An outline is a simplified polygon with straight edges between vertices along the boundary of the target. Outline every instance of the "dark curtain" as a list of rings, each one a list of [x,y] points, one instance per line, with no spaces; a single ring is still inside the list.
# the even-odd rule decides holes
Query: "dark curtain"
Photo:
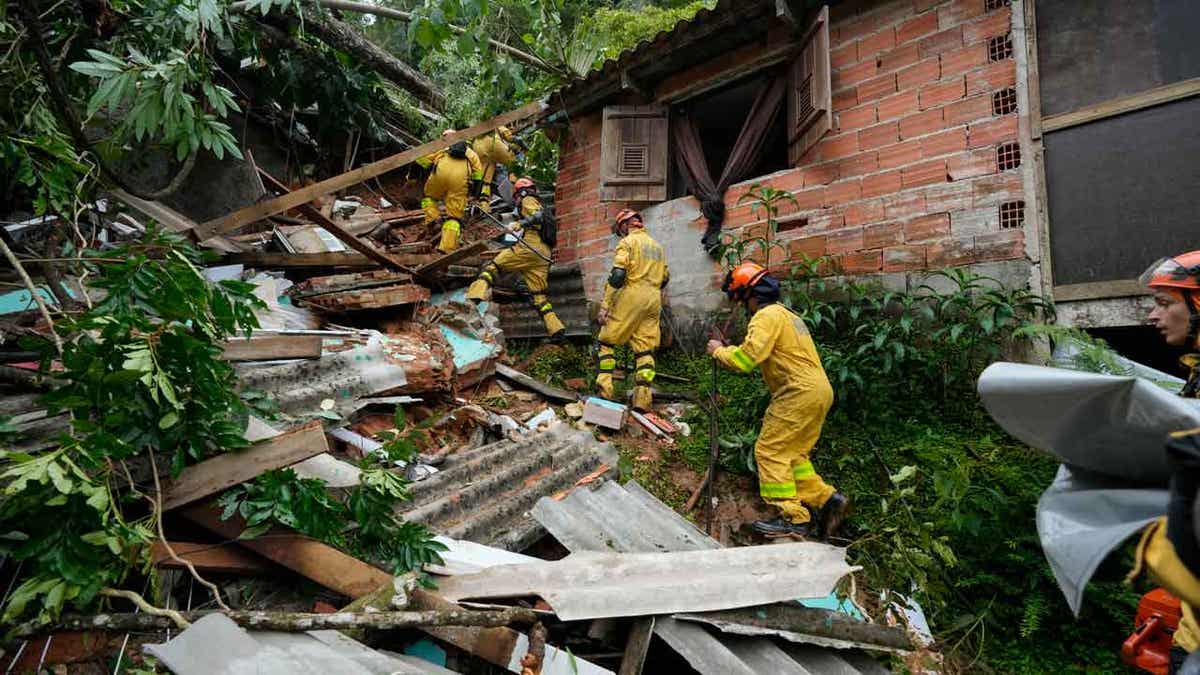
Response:
[[[746,178],[748,174],[761,160],[768,131],[774,123],[781,110],[787,85],[787,77],[770,77],[760,88],[718,180],[714,181],[705,158],[699,132],[693,120],[685,114],[674,116],[671,123],[676,158],[691,192],[700,200],[702,212],[708,223],[701,245],[710,253],[714,255],[719,244],[719,235],[725,217],[724,194],[730,185]]]

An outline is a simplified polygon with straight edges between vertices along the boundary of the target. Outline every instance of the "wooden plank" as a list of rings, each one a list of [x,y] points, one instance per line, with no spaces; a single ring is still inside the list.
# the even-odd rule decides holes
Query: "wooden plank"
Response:
[[[641,675],[653,634],[655,619],[654,617],[637,618],[631,627],[622,659],[618,675]]]
[[[247,552],[240,546],[230,543],[216,544],[185,542],[170,542],[171,547],[178,556],[191,563],[201,572],[212,572],[250,575],[271,571],[273,566],[263,559]],[[158,540],[153,543],[151,551],[152,563],[159,567],[182,569],[186,567],[170,557],[162,541]]]
[[[343,553],[323,543],[282,527],[275,527],[265,535],[256,538],[237,540],[239,544],[264,557],[286,567],[323,586],[348,597],[357,598],[392,582],[392,575],[371,565]],[[181,513],[185,518],[227,539],[237,539],[244,528],[244,522],[236,515],[228,520],[220,520],[220,508],[214,503],[198,503],[183,509]]]
[[[328,443],[321,423],[314,421],[304,426],[258,443],[243,451],[222,454],[187,468],[165,488],[162,507],[164,512],[204,498],[251,479],[266,471],[287,466],[328,451]]]
[[[1192,78],[1152,89],[1133,95],[1110,100],[1067,113],[1046,117],[1041,120],[1041,131],[1048,132],[1068,128],[1143,109],[1195,96],[1200,94],[1200,78]]]
[[[230,254],[224,257],[222,262],[229,264],[242,264],[248,267],[263,268],[301,268],[324,267],[356,267],[365,268],[378,267],[379,264],[360,254],[340,252],[302,253],[245,252]]]
[[[320,358],[322,351],[322,337],[318,335],[281,335],[257,335],[248,339],[229,339],[224,344],[223,359],[229,361],[242,361],[302,358]]]
[[[1052,297],[1055,302],[1063,302],[1094,299],[1124,297],[1147,296],[1152,294],[1150,290],[1136,280],[1117,280],[1111,281],[1092,282],[1053,286]]]
[[[444,255],[439,258],[416,269],[413,273],[418,276],[426,276],[458,262],[469,258],[484,251],[487,247],[487,241],[477,241]]]
[[[447,147],[460,140],[469,141],[500,126],[508,125],[541,113],[548,107],[546,102],[538,100],[466,129],[397,154],[270,200],[245,207],[220,218],[209,221],[197,227],[197,236],[202,239],[227,232],[309,202],[316,198],[362,182],[413,162],[420,158]]]
[[[388,255],[337,225],[312,204],[306,202],[298,206],[298,210],[320,227],[351,248],[383,266],[391,268],[404,268]],[[260,168],[258,173],[272,188],[280,192],[285,196],[290,194],[290,190],[282,183]]]
[[[579,398],[578,394],[547,384],[518,371],[505,364],[497,363],[496,368],[497,374],[522,386],[541,394],[546,397],[555,400],[568,402],[577,401]]]

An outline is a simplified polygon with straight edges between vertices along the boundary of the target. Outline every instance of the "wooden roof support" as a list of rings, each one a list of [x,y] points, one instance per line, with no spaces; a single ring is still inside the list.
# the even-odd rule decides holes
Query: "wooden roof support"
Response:
[[[231,231],[262,219],[308,203],[314,199],[362,182],[411,163],[422,157],[443,149],[460,140],[469,141],[498,127],[512,124],[542,114],[549,107],[544,100],[539,100],[503,114],[469,128],[350,171],[278,197],[241,208],[225,216],[203,223],[196,228],[197,237],[201,240]]]

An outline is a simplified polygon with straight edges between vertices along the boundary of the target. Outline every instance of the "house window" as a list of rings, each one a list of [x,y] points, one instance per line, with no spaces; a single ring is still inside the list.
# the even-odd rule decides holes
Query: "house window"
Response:
[[[716,179],[721,175],[730,157],[743,125],[764,82],[763,74],[755,74],[712,92],[707,92],[672,109],[672,114],[686,115],[693,121],[704,152],[704,157],[711,176]],[[781,111],[775,118],[768,131],[762,155],[754,167],[746,174],[752,178],[788,168],[787,133],[786,115]],[[675,170],[668,191],[670,199],[687,195],[686,180]]]
[[[1013,45],[1011,33],[991,38],[988,41],[988,50],[989,62],[997,62],[1013,58]]]
[[[1002,144],[998,147],[996,152],[997,162],[997,169],[1001,172],[1017,168],[1021,165],[1021,160],[1020,147],[1018,143],[1013,142]]]
[[[1010,114],[1017,111],[1017,96],[1015,88],[1010,87],[1005,89],[997,91],[992,94],[992,102],[993,114],[999,116]]]
[[[1015,229],[1024,226],[1024,219],[1025,202],[1021,200],[1012,201],[1004,202],[999,205],[999,222],[1001,229]]]
[[[1011,5],[1011,0],[985,0],[985,12],[991,12],[999,9],[1003,7]]]

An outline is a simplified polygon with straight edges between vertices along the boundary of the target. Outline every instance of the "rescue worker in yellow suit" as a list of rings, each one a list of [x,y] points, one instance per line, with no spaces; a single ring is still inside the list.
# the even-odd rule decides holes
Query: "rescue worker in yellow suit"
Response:
[[[494,185],[497,164],[508,166],[515,161],[515,156],[509,144],[513,142],[513,133],[507,126],[501,126],[491,133],[474,140],[472,144],[472,148],[479,158],[482,166],[482,187],[478,204],[481,209],[490,212],[490,203]],[[514,194],[514,200],[518,201]]]
[[[461,236],[462,222],[466,215],[469,199],[478,196],[482,189],[483,168],[478,155],[463,141],[457,141],[448,148],[417,160],[418,165],[431,170],[424,186],[424,196],[420,203],[425,216],[424,225],[428,225],[442,219],[441,236],[437,249],[443,253],[448,253],[458,249]],[[443,219],[438,203],[444,204],[446,215]],[[443,132],[443,138],[455,132],[452,128]]]
[[[1154,580],[1180,599],[1182,617],[1173,638],[1169,672],[1200,672],[1200,626],[1196,612],[1200,605],[1200,517],[1195,511],[1200,489],[1200,428],[1172,433],[1165,448],[1172,471],[1168,516],[1159,519],[1144,530],[1136,553],[1137,563],[1129,578],[1136,577],[1144,565]],[[1140,278],[1154,293],[1154,307],[1148,321],[1158,329],[1168,344],[1200,351],[1200,250],[1157,261]],[[1180,360],[1189,370],[1189,376],[1179,395],[1190,398],[1200,398],[1200,354],[1190,352]]]
[[[825,418],[833,402],[833,394],[814,342],[803,320],[779,302],[780,285],[762,266],[747,261],[729,272],[721,288],[732,302],[743,302],[751,315],[745,340],[739,346],[728,346],[716,339],[708,341],[707,352],[725,367],[744,374],[760,368],[771,395],[755,448],[760,494],[765,501],[779,510],[779,517],[754,522],[753,530],[768,537],[828,538],[837,531],[848,510],[849,500],[818,475],[809,457],[820,435]]]
[[[663,291],[669,280],[669,271],[662,246],[647,233],[640,213],[627,208],[618,213],[613,225],[613,232],[622,238],[616,249],[598,317],[599,331],[597,390],[600,397],[613,399],[613,374],[616,365],[615,348],[628,344],[634,353],[635,361],[633,407],[640,411],[649,411],[652,407],[651,385],[655,375],[654,352],[660,344],[660,319]]]
[[[467,298],[477,302],[487,300],[496,277],[505,272],[519,272],[532,304],[541,315],[550,340],[557,343],[565,340],[565,327],[556,314],[546,294],[551,263],[551,251],[556,242],[556,227],[552,217],[536,197],[536,186],[530,178],[518,178],[514,184],[514,200],[522,217],[513,233],[517,240],[511,247],[502,251],[490,262],[485,265],[467,291]]]

